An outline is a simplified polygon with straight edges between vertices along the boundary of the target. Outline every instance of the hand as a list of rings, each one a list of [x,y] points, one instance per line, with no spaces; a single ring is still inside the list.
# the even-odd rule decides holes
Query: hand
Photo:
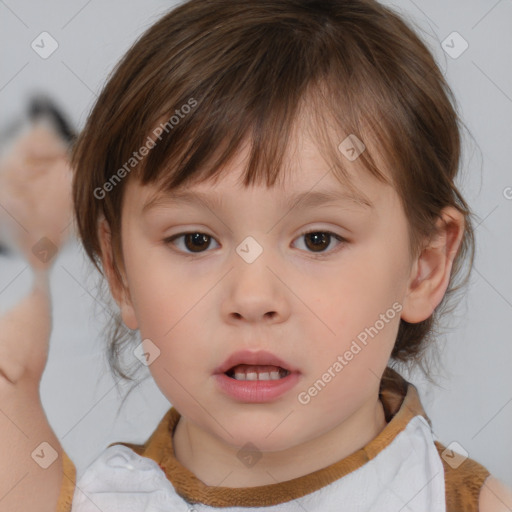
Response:
[[[69,165],[67,144],[51,129],[44,124],[38,123],[22,136],[18,138],[8,152],[0,162],[0,224],[6,227],[15,243],[34,270],[48,270],[55,260],[56,254],[72,231],[71,169]]]

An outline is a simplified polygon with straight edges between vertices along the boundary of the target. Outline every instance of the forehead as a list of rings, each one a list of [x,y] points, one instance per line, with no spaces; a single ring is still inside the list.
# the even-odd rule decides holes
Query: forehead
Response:
[[[130,191],[128,201],[136,201],[139,210],[143,213],[159,206],[202,206],[217,211],[230,197],[235,198],[246,190],[257,189],[264,192],[265,197],[282,207],[289,209],[299,205],[303,208],[334,204],[342,205],[347,208],[372,211],[385,185],[378,180],[359,164],[347,161],[344,167],[347,177],[341,177],[339,173],[324,157],[322,152],[311,138],[302,133],[296,144],[291,145],[291,149],[287,154],[276,183],[270,187],[261,184],[243,185],[243,178],[249,152],[248,145],[244,146],[221,171],[215,178],[202,181],[196,180],[167,191],[155,183],[142,187],[137,181],[131,180],[129,184]],[[268,207],[268,203],[261,206]]]

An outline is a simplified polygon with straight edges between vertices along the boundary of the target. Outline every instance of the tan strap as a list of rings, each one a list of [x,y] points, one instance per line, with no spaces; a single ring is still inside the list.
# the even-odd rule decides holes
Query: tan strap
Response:
[[[63,476],[56,512],[71,512],[73,499],[76,483],[76,469],[72,461],[67,455],[65,451],[62,452]]]
[[[445,477],[446,512],[478,512],[479,508],[479,498],[480,492],[485,480],[490,474],[486,468],[474,460],[469,458],[465,459],[460,465],[450,464],[450,460],[449,451],[443,455],[447,447],[435,440],[435,444],[443,463]]]

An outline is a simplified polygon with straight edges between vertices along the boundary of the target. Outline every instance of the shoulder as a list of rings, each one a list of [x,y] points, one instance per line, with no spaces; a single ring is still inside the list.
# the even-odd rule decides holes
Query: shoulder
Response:
[[[462,510],[474,512],[512,512],[512,490],[506,486],[499,480],[490,474],[488,470],[476,461],[461,455],[440,443],[439,441],[434,441],[442,460],[445,474],[445,485],[447,512]]]
[[[485,481],[481,489],[479,500],[479,512],[510,512],[512,509],[512,489],[506,486],[499,480],[491,475],[485,480]]]

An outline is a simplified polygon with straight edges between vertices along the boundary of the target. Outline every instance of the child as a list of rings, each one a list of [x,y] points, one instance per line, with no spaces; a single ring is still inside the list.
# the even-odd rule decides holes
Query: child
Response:
[[[473,238],[469,208],[455,186],[460,150],[458,120],[448,87],[428,50],[396,14],[371,0],[344,1],[266,0],[255,2],[189,0],[162,18],[127,53],[103,90],[74,149],[72,163],[75,170],[73,194],[78,230],[88,255],[106,277],[121,314],[109,348],[114,371],[123,376],[117,357],[125,343],[145,365],[172,406],[145,444],[116,443],[107,448],[76,481],[73,463],[62,453],[63,478],[56,510],[78,512],[246,510],[369,511],[498,511],[512,508],[512,494],[478,462],[461,457],[436,440],[416,389],[388,365],[389,360],[418,363],[466,260],[472,262]],[[55,474],[61,470],[60,459],[47,470],[48,501],[55,498]],[[143,342],[122,336],[123,324]]]

